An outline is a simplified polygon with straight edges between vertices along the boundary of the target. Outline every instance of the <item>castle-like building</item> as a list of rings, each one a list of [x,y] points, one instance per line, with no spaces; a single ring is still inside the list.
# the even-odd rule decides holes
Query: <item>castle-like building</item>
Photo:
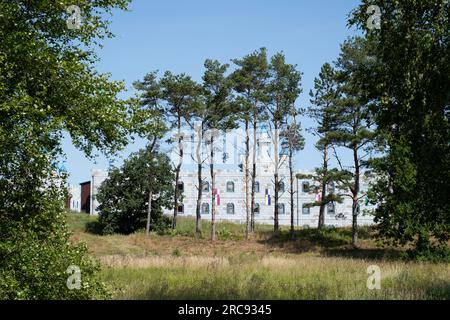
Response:
[[[244,170],[244,134],[241,130],[219,134],[215,147],[215,163],[216,221],[230,221],[238,223],[245,223],[246,219],[245,175]],[[201,187],[203,191],[202,198],[201,213],[204,220],[211,219],[211,181],[208,158],[210,147],[203,141],[199,142],[194,132],[188,134],[184,133],[184,154],[180,176],[180,183],[178,187],[182,192],[182,199],[178,207],[179,216],[195,217],[198,193],[197,156],[197,148],[200,144],[200,158],[204,160],[202,174],[203,183]],[[274,173],[275,167],[273,141],[269,134],[263,130],[257,134],[258,138],[256,158],[255,211],[255,222],[262,224],[273,224],[274,216]],[[297,174],[310,175],[314,173],[303,171],[296,171],[294,175],[294,222],[296,226],[306,226],[315,227],[318,223],[319,207],[310,207],[306,205],[315,202],[319,196],[319,186],[312,180],[295,178]],[[289,225],[291,220],[290,187],[288,162],[285,153],[282,149],[279,155],[279,177],[281,181],[279,200],[279,225]],[[100,170],[91,170],[91,180],[81,184],[81,210],[92,215],[98,215],[97,207],[99,203],[96,199],[99,185],[107,178],[107,172]],[[325,225],[336,227],[350,226],[352,222],[352,202],[350,197],[343,197],[344,201],[340,203],[329,203],[325,211]],[[375,208],[366,201],[364,195],[367,190],[369,181],[362,175],[360,184],[361,190],[360,211],[358,224],[365,225],[374,223],[371,213]],[[171,158],[175,165],[178,160],[178,154],[175,146],[172,153]],[[326,193],[337,192],[343,193],[332,185],[328,185]],[[168,216],[173,215],[173,209],[168,208],[163,211]],[[252,154],[249,155],[250,169],[252,166]]]
[[[219,161],[215,161],[216,173],[215,177],[216,201],[216,221],[230,221],[238,223],[246,223],[246,210],[245,181],[243,147],[243,132],[237,131],[224,133],[218,140],[216,148],[216,157]],[[259,132],[256,159],[255,210],[255,222],[263,224],[273,224],[274,216],[274,173],[275,165],[274,160],[273,139],[265,132]],[[184,159],[180,176],[180,183],[178,187],[183,193],[182,202],[178,207],[178,215],[195,217],[198,192],[198,180],[196,158],[197,141],[195,134],[185,135],[184,152]],[[294,222],[296,226],[318,226],[319,207],[308,208],[307,204],[315,202],[318,196],[318,186],[311,180],[294,178]],[[279,225],[289,225],[291,220],[290,187],[288,161],[284,151],[280,151],[279,176],[281,180],[279,203]],[[330,203],[325,210],[325,225],[338,227],[351,225],[352,217],[352,203],[350,197],[344,197],[344,203]],[[201,187],[203,191],[201,209],[202,217],[206,220],[211,218],[211,179],[208,160],[206,161],[202,173],[203,184]],[[360,214],[358,223],[364,225],[373,223],[373,216],[369,214],[375,208],[367,202],[363,195],[360,205]],[[361,196],[368,189],[368,181],[362,176],[361,183]],[[203,159],[207,159],[209,146],[201,142]],[[177,163],[178,153],[175,148],[172,157],[172,162]],[[339,192],[334,185],[328,185],[328,192]],[[173,209],[166,209],[164,214],[173,215]],[[299,173],[306,174],[312,174],[312,172],[296,171],[294,177]],[[252,153],[249,158],[251,169]]]

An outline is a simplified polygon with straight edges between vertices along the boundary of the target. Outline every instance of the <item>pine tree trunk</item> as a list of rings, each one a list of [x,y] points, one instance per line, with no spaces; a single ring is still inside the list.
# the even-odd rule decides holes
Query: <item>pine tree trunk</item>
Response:
[[[210,144],[211,149],[210,154],[210,163],[211,185],[211,201],[212,199],[211,208],[211,241],[215,241],[216,239],[216,231],[215,218],[216,204],[215,183],[214,162],[214,135],[215,134],[211,133]]]
[[[291,146],[289,149],[289,162],[290,182],[290,203],[291,223],[291,230],[290,228],[291,234],[291,238],[294,238],[295,233],[294,216],[294,179],[293,158],[293,151]]]
[[[202,175],[202,163],[198,164],[198,191],[196,209],[196,234],[199,235],[201,234],[201,211],[202,191],[202,186],[203,182]]]
[[[249,162],[250,140],[249,126],[249,122],[247,119],[245,123],[246,138],[245,147],[246,145],[245,160],[245,164],[244,168],[245,172],[245,193],[246,217],[246,238],[248,241],[251,230],[251,219],[250,208],[250,204],[249,183],[250,185]]]
[[[251,227],[252,233],[255,229],[255,194],[256,172],[256,157],[257,135],[257,115],[256,106],[255,109],[253,116],[253,147],[252,145],[253,152],[252,156],[253,160],[252,167],[252,171],[251,192]]]
[[[279,232],[279,189],[280,185],[278,168],[279,166],[279,154],[278,135],[279,135],[277,122],[276,124],[276,121],[274,125],[275,126],[274,131],[275,131],[274,146],[274,157],[275,161],[274,166],[274,182],[275,186],[274,191],[274,232],[277,233]]]
[[[151,220],[152,202],[152,197],[153,195],[151,190],[150,189],[148,196],[148,202],[147,215],[146,232],[147,237],[150,233],[151,224]]]
[[[319,216],[318,229],[323,229],[325,225],[325,202],[324,202],[327,195],[326,192],[326,181],[322,181],[321,199],[321,203],[319,212]],[[323,167],[324,171],[324,175],[327,175],[328,167],[328,145],[325,145],[324,148]]]
[[[182,141],[183,139],[181,135],[181,117],[179,116],[177,121],[178,137],[179,162],[176,168],[175,181],[174,202],[174,212],[172,225],[172,229],[176,228],[178,208],[179,190],[179,182],[180,174],[183,158],[183,143]]]
[[[198,140],[196,150],[198,178],[198,193],[197,197],[196,214],[196,235],[200,235],[202,231],[201,224],[201,212],[202,190],[203,181],[202,176],[202,160],[201,156],[202,138],[203,140],[202,133],[202,129],[201,127],[197,135]]]
[[[353,147],[353,151],[355,170],[355,177],[353,194],[352,219],[352,245],[357,248],[358,240],[358,226],[357,221],[359,209],[359,199],[358,199],[360,184],[360,166],[358,156],[358,146],[355,144]]]

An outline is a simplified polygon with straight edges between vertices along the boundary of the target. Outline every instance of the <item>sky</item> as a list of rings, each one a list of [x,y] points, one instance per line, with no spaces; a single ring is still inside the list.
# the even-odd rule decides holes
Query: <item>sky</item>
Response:
[[[169,70],[175,73],[187,73],[196,81],[201,81],[204,60],[208,58],[216,59],[223,63],[230,63],[232,58],[240,58],[262,47],[266,47],[270,56],[281,51],[285,52],[287,63],[296,64],[298,70],[303,72],[302,85],[303,92],[297,102],[297,106],[306,108],[309,104],[309,93],[323,63],[335,61],[339,54],[340,45],[347,37],[357,34],[356,30],[347,28],[347,17],[349,12],[360,3],[354,0],[198,0],[134,0],[130,6],[130,12],[116,11],[110,19],[112,23],[110,27],[115,37],[104,41],[102,49],[97,51],[100,59],[96,69],[102,73],[110,73],[113,80],[123,80],[128,88],[120,97],[130,97],[136,95],[131,85],[134,81],[142,79],[146,73],[155,70],[162,72]],[[75,184],[90,180],[90,171],[94,168],[107,170],[109,161],[103,155],[91,160],[73,147],[69,137],[65,137],[63,144],[63,148],[67,156],[65,166],[70,175],[69,182]],[[296,154],[295,165],[298,170],[311,170],[320,165],[320,155],[314,147],[315,138],[305,132],[306,145],[304,150]],[[124,149],[114,161],[114,165],[120,165],[129,154],[144,146],[146,142],[139,140]],[[308,128],[315,125],[309,118],[301,117],[302,128]]]

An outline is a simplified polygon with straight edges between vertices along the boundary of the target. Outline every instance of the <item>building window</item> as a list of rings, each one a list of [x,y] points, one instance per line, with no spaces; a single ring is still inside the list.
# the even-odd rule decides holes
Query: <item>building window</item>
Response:
[[[255,188],[254,186],[255,190],[255,193],[259,193],[260,191],[260,183],[259,182],[255,182]]]
[[[335,213],[335,204],[333,202],[329,202],[331,203],[328,203],[327,208],[327,214],[332,215],[336,214]]]
[[[227,183],[227,192],[234,192],[235,187],[234,182],[230,181],[228,182]]]
[[[260,205],[257,203],[255,203],[254,210],[254,214],[260,214]]]
[[[285,192],[285,186],[284,182],[279,182],[279,191],[281,192]]]
[[[202,184],[202,192],[208,192],[210,191],[210,187],[209,182],[205,181]]]
[[[305,181],[303,182],[302,183],[302,190],[305,194],[306,193],[310,192],[310,186],[309,182]]]
[[[284,215],[285,213],[285,204],[278,204],[278,214]]]
[[[178,213],[180,214],[184,214],[184,205],[180,204],[182,205],[178,205]]]
[[[227,214],[232,215],[236,214],[235,213],[235,207],[233,203],[228,203],[227,206]]]
[[[178,185],[178,191],[180,192],[184,192],[184,183],[183,182],[179,182]]]
[[[303,204],[302,207],[302,214],[305,215],[309,215],[310,213],[310,207],[307,207],[306,204]]]
[[[335,190],[335,187],[334,182],[330,182],[327,186],[327,190],[329,194],[334,194]]]
[[[210,207],[208,203],[203,203],[201,207],[201,214],[209,214],[210,212]]]

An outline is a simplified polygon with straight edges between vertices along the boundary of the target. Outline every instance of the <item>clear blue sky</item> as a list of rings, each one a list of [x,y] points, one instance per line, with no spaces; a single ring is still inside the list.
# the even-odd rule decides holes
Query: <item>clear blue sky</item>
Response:
[[[114,80],[125,80],[128,90],[123,97],[134,95],[132,84],[151,70],[170,71],[177,73],[185,72],[200,82],[203,71],[203,61],[208,58],[216,59],[224,63],[229,63],[230,59],[242,57],[261,47],[266,47],[270,55],[283,50],[289,63],[298,64],[298,69],[304,73],[302,82],[303,92],[298,102],[298,106],[307,106],[309,102],[309,92],[323,63],[335,60],[339,53],[339,46],[347,37],[355,34],[356,30],[349,30],[346,25],[348,13],[360,3],[355,0],[227,0],[133,0],[129,12],[116,12],[112,19],[111,29],[116,37],[105,41],[103,49],[99,51],[100,62],[97,71],[111,73]],[[70,182],[76,184],[90,179],[90,170],[94,168],[107,169],[109,161],[101,156],[94,161],[90,161],[72,146],[70,139],[65,139],[64,148],[67,155],[66,167],[70,174]],[[312,169],[321,162],[314,148],[315,139],[305,133],[307,147],[296,156],[296,168],[301,169]],[[131,152],[145,145],[141,140],[125,149],[116,161],[116,165]],[[302,119],[303,128],[315,125],[308,119]]]

